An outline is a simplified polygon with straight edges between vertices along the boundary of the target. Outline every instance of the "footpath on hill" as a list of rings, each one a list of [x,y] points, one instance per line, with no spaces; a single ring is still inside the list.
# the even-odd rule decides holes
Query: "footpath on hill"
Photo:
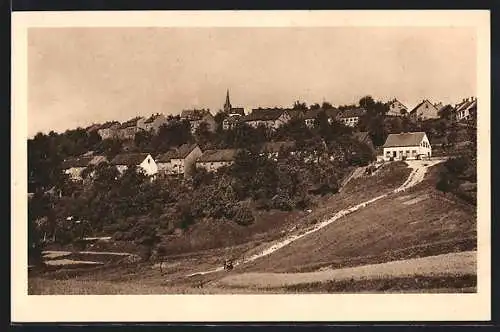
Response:
[[[271,246],[256,254],[233,263],[234,267],[248,263],[269,255],[297,240],[320,230],[341,218],[346,216],[377,201],[386,197],[391,194],[404,191],[423,181],[428,168],[444,161],[443,159],[437,159],[435,160],[424,160],[408,161],[406,162],[412,170],[406,181],[400,186],[388,194],[383,194],[346,209],[341,210],[336,213],[330,218],[318,224],[302,233],[292,234],[277,242]],[[224,268],[222,266],[209,270],[192,273],[187,275],[187,277],[198,275],[203,275],[223,271]]]

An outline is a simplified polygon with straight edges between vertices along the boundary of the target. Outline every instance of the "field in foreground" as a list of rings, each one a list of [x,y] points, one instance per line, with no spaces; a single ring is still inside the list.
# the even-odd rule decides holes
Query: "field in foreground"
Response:
[[[248,254],[271,243],[250,242],[243,245],[189,253],[185,255],[169,256],[162,272],[150,264],[135,264],[109,266],[95,269],[69,272],[61,271],[31,275],[29,282],[29,294],[203,294],[246,293],[348,292],[474,292],[476,284],[475,265],[466,259],[462,261],[464,269],[442,274],[403,273],[399,274],[378,273],[366,278],[325,278],[307,279],[279,285],[273,288],[265,284],[258,287],[246,284],[237,286],[219,282],[230,276],[244,278],[246,273],[290,273],[333,270],[356,266],[363,270],[367,265],[458,252],[476,250],[476,217],[474,208],[443,195],[434,189],[437,167],[432,167],[424,181],[408,191],[394,194],[339,220],[319,231],[302,238],[270,255],[237,268],[229,273],[219,272],[202,276],[186,277],[187,274],[219,266],[228,254]],[[340,193],[326,198],[308,215],[291,223],[297,229],[305,228],[338,211],[391,190],[403,183],[410,171],[406,167],[396,164],[372,177],[356,179]],[[289,224],[274,236],[287,236]],[[447,266],[437,266],[437,270],[446,271]]]

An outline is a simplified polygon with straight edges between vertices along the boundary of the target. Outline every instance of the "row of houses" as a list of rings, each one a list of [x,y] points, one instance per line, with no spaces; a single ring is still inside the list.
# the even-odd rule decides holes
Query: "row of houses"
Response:
[[[104,156],[98,156],[88,153],[82,156],[67,159],[63,163],[64,173],[70,176],[70,178],[76,181],[83,180],[83,171],[90,166],[95,166],[103,162],[107,162],[116,167],[118,171],[122,174],[132,165],[138,167],[148,176],[164,175],[185,176],[190,176],[196,168],[201,168],[210,172],[215,171],[222,167],[231,165],[235,160],[238,150],[236,149],[228,149],[208,150],[202,151],[198,145],[194,144],[184,144],[165,153],[154,155],[147,153],[123,153],[118,155],[111,160],[107,160]],[[269,142],[263,145],[261,153],[271,158],[276,158],[279,152],[286,148],[294,148],[295,142]]]
[[[407,116],[414,120],[419,120],[436,119],[440,117],[440,112],[446,107],[451,106],[451,118],[456,121],[469,120],[475,116],[477,108],[477,97],[468,97],[470,98],[465,98],[460,102],[453,106],[449,105],[444,105],[441,103],[431,103],[428,99],[424,99],[419,103],[409,112],[408,109],[405,105],[395,98],[389,101],[388,104],[389,109],[387,113],[388,116],[392,116],[403,117]]]
[[[349,127],[354,127],[358,124],[360,119],[367,111],[362,108],[355,108],[340,110],[336,108],[304,110],[300,110],[288,108],[258,108],[252,110],[250,114],[246,115],[234,114],[229,115],[223,122],[223,128],[226,130],[231,129],[240,123],[245,123],[250,126],[255,128],[259,126],[263,126],[269,129],[276,129],[294,118],[301,118],[309,128],[313,127],[320,112],[325,112],[329,122],[338,121]]]
[[[143,117],[135,117],[122,123],[115,121],[107,122],[101,125],[93,125],[87,128],[88,132],[95,130],[100,135],[102,139],[107,139],[112,138],[126,140],[133,139],[137,133],[141,131],[150,132],[154,134],[158,133],[161,126],[167,124],[174,117],[166,117],[164,114],[156,113],[147,118]],[[193,134],[203,121],[207,125],[207,129],[213,132],[216,128],[216,122],[209,110],[201,109],[195,109],[191,110],[185,110],[181,112],[179,119],[189,121],[191,131]]]
[[[95,166],[103,162],[108,162],[116,167],[122,175],[130,166],[135,166],[142,170],[145,175],[153,177],[159,175],[190,176],[196,168],[204,169],[209,172],[213,172],[224,166],[229,166],[234,162],[238,152],[238,149],[223,149],[202,151],[197,144],[185,144],[167,152],[153,156],[149,153],[121,153],[109,161],[103,156],[98,156],[91,153],[78,157],[68,159],[63,162],[64,172],[69,175],[71,179],[78,181],[83,179],[83,171],[90,166]],[[389,134],[383,147],[383,154],[377,159],[386,161],[430,158],[432,154],[432,147],[425,132],[411,132],[411,133]],[[285,150],[296,153],[295,142],[291,141],[266,142],[261,149],[261,154],[273,159],[277,160],[279,153]],[[373,147],[369,134],[365,132],[358,132],[353,135],[357,140]]]

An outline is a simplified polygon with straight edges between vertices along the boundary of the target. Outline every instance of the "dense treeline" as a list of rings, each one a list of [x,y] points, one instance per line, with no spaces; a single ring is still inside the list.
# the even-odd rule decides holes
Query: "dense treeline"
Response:
[[[203,124],[192,134],[188,122],[176,117],[160,128],[156,135],[144,132],[137,133],[133,141],[103,139],[94,131],[88,132],[80,128],[61,133],[38,134],[28,141],[28,165],[30,192],[35,192],[28,205],[30,257],[38,257],[40,239],[53,239],[61,243],[67,243],[87,235],[104,234],[113,235],[116,240],[131,241],[146,248],[146,254],[166,236],[178,228],[185,229],[203,219],[247,225],[253,222],[255,209],[270,209],[289,210],[307,208],[314,196],[337,192],[341,180],[353,166],[365,165],[374,159],[374,150],[353,138],[351,129],[335,121],[330,124],[324,112],[320,113],[313,128],[308,128],[302,119],[294,119],[273,132],[263,127],[253,128],[242,123],[231,130],[221,130],[224,113],[218,113],[215,118],[220,127],[213,133]],[[160,153],[188,142],[197,142],[202,149],[229,148],[241,149],[234,164],[215,173],[198,170],[191,179],[163,178],[152,181],[130,167],[121,177],[115,168],[106,163],[87,169],[83,175],[88,179],[85,185],[75,184],[63,174],[61,164],[64,159],[91,151],[105,155],[109,160],[123,151]],[[368,131],[376,145],[381,145],[389,132],[424,130],[431,136],[449,135],[454,125],[444,116],[438,120],[415,124],[407,119],[386,118],[387,106],[369,97],[361,98],[359,105],[368,111],[359,123],[359,130]],[[259,154],[260,148],[265,142],[291,140],[296,142],[297,152],[283,150],[276,160]],[[307,105],[298,101],[294,105],[295,109],[307,109]],[[312,104],[309,109],[319,108],[320,104]],[[324,103],[323,108],[331,107],[329,103]]]

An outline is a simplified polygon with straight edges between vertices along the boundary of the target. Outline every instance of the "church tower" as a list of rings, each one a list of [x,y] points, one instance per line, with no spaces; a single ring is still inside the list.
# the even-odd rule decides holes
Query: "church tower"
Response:
[[[229,91],[230,90],[227,90],[226,99],[224,106],[224,112],[226,113],[230,113],[232,108],[232,106],[230,102]]]

